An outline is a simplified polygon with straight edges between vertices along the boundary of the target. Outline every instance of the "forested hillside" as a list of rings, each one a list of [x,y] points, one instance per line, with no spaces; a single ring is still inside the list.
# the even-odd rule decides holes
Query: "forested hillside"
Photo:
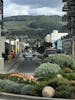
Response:
[[[10,31],[10,34],[15,35],[27,35],[32,38],[33,36],[33,38],[38,37],[36,38],[42,37],[40,38],[44,37],[47,33],[50,33],[54,30],[58,30],[62,32],[62,25],[63,25],[62,21],[62,17],[58,16],[11,16],[13,17],[8,17],[4,18],[4,28],[7,29],[8,29],[8,34]]]

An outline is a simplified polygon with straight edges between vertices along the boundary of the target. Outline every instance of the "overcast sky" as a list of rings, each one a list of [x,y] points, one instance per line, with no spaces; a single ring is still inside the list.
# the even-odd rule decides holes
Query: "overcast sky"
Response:
[[[4,0],[4,16],[6,17],[7,16],[22,15],[62,15],[63,13],[62,14],[62,9],[63,3],[62,5],[62,0]]]

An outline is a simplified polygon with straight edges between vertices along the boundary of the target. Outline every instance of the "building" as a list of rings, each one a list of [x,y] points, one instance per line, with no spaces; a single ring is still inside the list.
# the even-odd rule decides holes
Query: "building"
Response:
[[[3,28],[3,0],[0,0],[0,58],[2,56],[2,52],[5,52],[5,38],[1,36],[1,35]]]
[[[64,7],[61,9],[67,13],[63,16],[63,19],[64,21],[67,20],[67,23],[64,28],[66,28],[67,29],[69,34],[65,37],[63,39],[63,43],[64,53],[65,53],[72,56],[74,59],[75,57],[75,0],[62,0],[64,4]]]
[[[1,31],[3,28],[3,0],[0,0],[0,37],[1,35]]]
[[[67,24],[66,26],[68,30],[69,35],[70,34],[74,34],[75,32],[75,0],[63,0],[64,4],[64,6],[62,10],[66,12],[67,13],[63,16],[64,22],[65,20],[66,19],[68,23]]]
[[[20,50],[19,41],[18,37],[17,39],[13,40],[6,39],[5,44],[5,51],[9,53],[6,54],[10,54],[11,51],[14,51],[15,54],[19,54]]]
[[[1,37],[1,35],[3,28],[3,0],[0,0],[0,57],[2,54],[3,51],[4,53],[4,47],[5,49],[4,45],[5,47],[4,42],[5,38],[3,37]]]
[[[2,57],[2,53],[6,52],[5,51],[5,38],[1,36],[3,29],[3,0],[0,0],[0,72],[4,73],[4,59]]]
[[[59,33],[58,30],[52,30],[54,31],[50,34],[51,36],[50,35],[51,39],[51,43],[52,43],[54,48],[58,49],[62,49],[62,43],[61,39],[63,36],[67,36],[69,34],[67,33],[61,33],[63,32]],[[57,43],[57,48],[55,44],[55,43]]]

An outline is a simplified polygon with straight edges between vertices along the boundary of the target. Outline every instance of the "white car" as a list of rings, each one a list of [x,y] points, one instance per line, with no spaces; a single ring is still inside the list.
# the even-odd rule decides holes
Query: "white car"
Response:
[[[32,59],[33,55],[32,52],[26,52],[25,54],[25,58],[28,59]]]

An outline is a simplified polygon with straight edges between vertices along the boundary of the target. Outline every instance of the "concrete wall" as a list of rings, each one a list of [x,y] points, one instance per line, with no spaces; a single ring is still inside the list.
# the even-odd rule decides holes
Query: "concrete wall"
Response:
[[[6,99],[6,100],[73,100],[73,99],[60,99],[60,98],[44,98],[44,97],[27,96],[27,95],[15,95],[16,94],[0,93],[0,99]],[[74,100],[75,100],[75,99]]]

